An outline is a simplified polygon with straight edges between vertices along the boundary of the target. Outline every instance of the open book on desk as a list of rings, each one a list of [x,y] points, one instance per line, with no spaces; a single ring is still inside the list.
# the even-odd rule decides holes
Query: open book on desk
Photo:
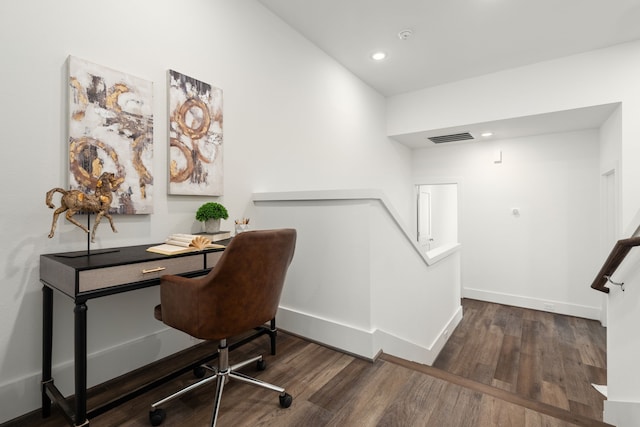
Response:
[[[224,248],[224,245],[216,244],[212,243],[210,239],[203,236],[187,234],[173,234],[162,244],[148,248],[147,251],[166,255],[172,255],[198,251],[211,248]]]

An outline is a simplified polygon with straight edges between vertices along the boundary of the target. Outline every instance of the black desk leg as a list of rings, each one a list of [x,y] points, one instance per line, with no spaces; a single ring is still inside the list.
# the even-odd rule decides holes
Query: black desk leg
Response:
[[[43,294],[42,319],[42,328],[43,326],[42,336],[43,340],[42,345],[42,381],[41,385],[42,401],[42,418],[50,417],[52,403],[46,392],[46,384],[52,380],[52,344],[53,322],[53,292],[51,288],[43,286],[42,290]]]
[[[87,306],[85,301],[81,302],[77,302],[74,311],[74,341],[75,382],[75,401],[76,405],[75,418],[75,426],[81,426],[90,425],[86,417],[87,411],[87,315]]]

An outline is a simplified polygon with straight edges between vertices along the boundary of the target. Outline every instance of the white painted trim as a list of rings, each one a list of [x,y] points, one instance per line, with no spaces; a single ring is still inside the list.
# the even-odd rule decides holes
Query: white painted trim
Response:
[[[280,306],[278,310],[276,318],[278,327],[291,333],[331,347],[369,359],[373,360],[378,351],[373,348],[371,336],[373,332],[359,327],[338,322],[311,314],[301,312],[291,308]]]
[[[384,353],[410,361],[431,366],[434,362],[454,330],[462,319],[463,315],[462,307],[461,305],[435,339],[430,346],[426,347],[401,338],[380,330],[376,330],[373,337],[375,346],[380,348]]]
[[[461,305],[435,340],[427,347],[378,329],[368,330],[322,318],[281,306],[277,315],[277,323],[279,328],[321,344],[332,343],[328,346],[374,361],[381,351],[394,356],[426,365],[432,365],[453,331],[462,319],[463,314]]]
[[[604,422],[620,427],[637,427],[640,419],[640,402],[630,402],[610,400],[605,400],[604,403],[603,418]]]
[[[620,234],[621,211],[620,196],[619,162],[615,161],[609,166],[604,168],[600,175],[601,223],[601,242],[603,258],[605,260],[612,248],[610,247],[611,241],[607,234],[608,226],[606,222],[608,208],[607,204],[610,203],[609,197],[613,199],[613,206],[614,210],[613,221],[613,226],[614,242]],[[607,327],[608,323],[608,304],[609,306],[608,294],[603,293],[600,297],[601,299],[601,305],[600,322],[603,327]],[[606,186],[610,176],[613,176],[613,189],[612,194],[608,194],[609,192]]]
[[[463,309],[462,305],[460,305],[447,324],[440,332],[437,338],[432,343],[429,348],[431,352],[434,356],[432,362],[427,364],[431,365],[435,360],[435,359],[443,348],[453,332],[463,318]]]
[[[547,300],[536,298],[483,290],[462,287],[462,297],[467,298],[513,306],[526,308],[543,311],[595,320],[600,320],[601,314],[601,308],[566,303],[553,300]],[[553,304],[554,310],[545,309],[545,304]]]
[[[460,247],[459,243],[452,244],[439,249],[438,251],[425,252],[415,240],[386,196],[381,190],[375,189],[345,189],[343,190],[324,190],[306,191],[274,192],[252,193],[252,199],[254,203],[267,202],[312,201],[353,200],[375,200],[380,202],[383,207],[390,215],[396,224],[402,231],[415,250],[427,265],[432,265],[453,253],[458,251]]]

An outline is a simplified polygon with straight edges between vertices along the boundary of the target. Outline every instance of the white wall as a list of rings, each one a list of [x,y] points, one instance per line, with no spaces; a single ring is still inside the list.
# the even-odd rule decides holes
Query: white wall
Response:
[[[427,182],[429,176],[437,177],[447,173],[460,177],[460,242],[462,246],[462,296],[544,310],[546,304],[552,304],[555,312],[599,319],[601,298],[587,286],[599,268],[599,147],[597,131],[592,130],[495,141],[484,141],[423,149],[414,151],[413,166],[416,182]],[[493,155],[496,150],[502,150],[502,163],[494,163]],[[514,208],[519,209],[519,216],[512,213]]]
[[[602,222],[601,227],[601,257],[605,258],[619,237],[628,237],[621,233],[621,213],[619,208],[620,202],[620,190],[619,181],[621,174],[620,166],[622,139],[622,109],[620,105],[602,125],[599,130],[600,152],[599,156],[600,160],[601,198],[600,204]],[[609,175],[611,182],[607,182]]]
[[[619,193],[619,230],[635,230],[639,222],[633,220],[640,207],[640,169],[636,166],[640,153],[640,88],[640,42],[634,42],[500,72],[393,97],[388,100],[387,133],[391,135],[532,115],[617,102],[621,102],[621,107],[605,126],[609,126],[604,132],[601,173],[612,166],[616,168],[616,189]],[[636,361],[626,356],[640,353],[640,341],[632,326],[639,322],[640,310],[613,304],[614,299],[609,296],[608,321],[608,335],[619,328],[620,340],[609,340],[608,349],[609,414],[605,413],[605,420],[616,420],[615,411],[622,407],[632,407],[627,413],[639,413],[640,399],[637,392],[639,369]],[[592,267],[595,275],[605,260],[605,254]],[[612,369],[612,360],[617,360],[618,364]],[[588,287],[593,277],[582,285]],[[626,237],[624,233],[617,238]]]
[[[426,253],[423,258],[415,249],[416,243],[414,234],[406,232],[401,233],[393,232],[397,227],[392,218],[374,202],[369,215],[371,240],[369,249],[371,266],[370,278],[372,286],[372,327],[377,331],[375,349],[381,349],[386,353],[424,364],[432,365],[451,333],[462,318],[460,286],[460,268],[461,264],[458,242],[451,242],[438,248],[441,255],[437,260],[430,256],[437,250]]]
[[[640,157],[640,121],[636,120],[640,112],[640,82],[637,77],[640,70],[640,42],[633,42],[595,51],[499,72],[392,97],[387,101],[387,131],[389,135],[394,135],[539,114],[618,102],[622,102],[621,191],[621,207],[623,227],[629,223],[640,206],[640,171],[635,165],[636,159]]]
[[[605,421],[620,427],[633,427],[637,426],[640,413],[640,371],[637,357],[640,347],[640,335],[637,330],[637,326],[640,319],[640,248],[633,248],[620,266],[612,276],[613,281],[624,282],[624,292],[619,287],[610,285],[611,290],[608,295],[607,362],[607,372],[608,398],[604,407]],[[640,225],[637,221],[636,226]]]
[[[225,196],[219,199],[228,207],[231,217],[222,227],[230,230],[232,219],[252,215],[250,196],[253,191],[375,187],[385,191],[403,217],[410,216],[411,192],[409,150],[384,136],[385,100],[254,1],[190,0],[175,2],[166,0],[114,1],[101,4],[79,0],[8,0],[0,3],[0,55],[3,60],[0,104],[5,152],[4,168],[0,168],[2,235],[0,274],[3,290],[0,296],[0,422],[39,407],[41,295],[38,273],[39,254],[84,249],[86,241],[81,231],[61,220],[55,238],[47,239],[52,213],[44,204],[44,194],[49,188],[67,185],[66,104],[65,62],[69,54],[154,82],[154,215],[114,218],[119,234],[113,234],[105,225],[99,227],[96,248],[158,242],[169,233],[195,229],[194,212],[208,198],[167,196],[166,72],[170,68],[224,89]],[[89,383],[93,385],[190,344],[183,335],[168,330],[152,318],[152,308],[159,301],[156,288],[89,302]],[[54,357],[56,382],[64,393],[71,393],[72,325],[72,303],[56,294],[54,317]]]
[[[262,193],[255,195],[257,219],[271,228],[293,226],[299,231],[296,252],[281,300],[277,323],[283,329],[370,359],[375,358],[380,351],[424,364],[432,364],[449,336],[462,317],[460,294],[460,261],[457,245],[451,245],[436,258],[429,257],[417,244],[413,234],[381,193],[373,190],[349,191]]]
[[[618,107],[602,125],[599,130],[600,152],[600,245],[600,259],[605,260],[609,253],[621,236],[620,183],[621,174],[620,165],[622,138],[621,134],[622,126],[622,106]],[[600,321],[604,326],[608,326],[608,295],[600,295],[602,311]]]
[[[637,325],[640,321],[640,250],[636,248],[630,251],[627,257],[613,275],[613,280],[625,283],[625,291],[610,284],[610,294],[601,294],[606,312],[607,332],[607,372],[608,398],[604,405],[604,420],[618,427],[635,426],[640,418],[640,391],[637,386],[640,382],[640,371],[637,367],[637,355],[640,350],[640,336],[632,325]],[[602,206],[603,215],[602,236],[602,255],[600,259],[605,260],[617,240],[614,236],[629,237],[637,233],[637,229],[640,225],[640,210],[624,231],[620,232],[620,219],[608,205],[619,203],[619,194],[615,185],[620,176],[619,163],[622,140],[622,111],[623,107],[619,107],[603,125],[600,130],[601,154],[600,174],[607,174],[613,172],[614,188],[603,189]]]

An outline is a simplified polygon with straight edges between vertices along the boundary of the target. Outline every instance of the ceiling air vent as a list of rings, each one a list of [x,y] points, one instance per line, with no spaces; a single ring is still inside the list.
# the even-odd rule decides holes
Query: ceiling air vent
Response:
[[[436,144],[452,142],[467,140],[474,139],[474,138],[469,132],[460,133],[456,134],[446,135],[431,137],[427,138],[431,141]]]

